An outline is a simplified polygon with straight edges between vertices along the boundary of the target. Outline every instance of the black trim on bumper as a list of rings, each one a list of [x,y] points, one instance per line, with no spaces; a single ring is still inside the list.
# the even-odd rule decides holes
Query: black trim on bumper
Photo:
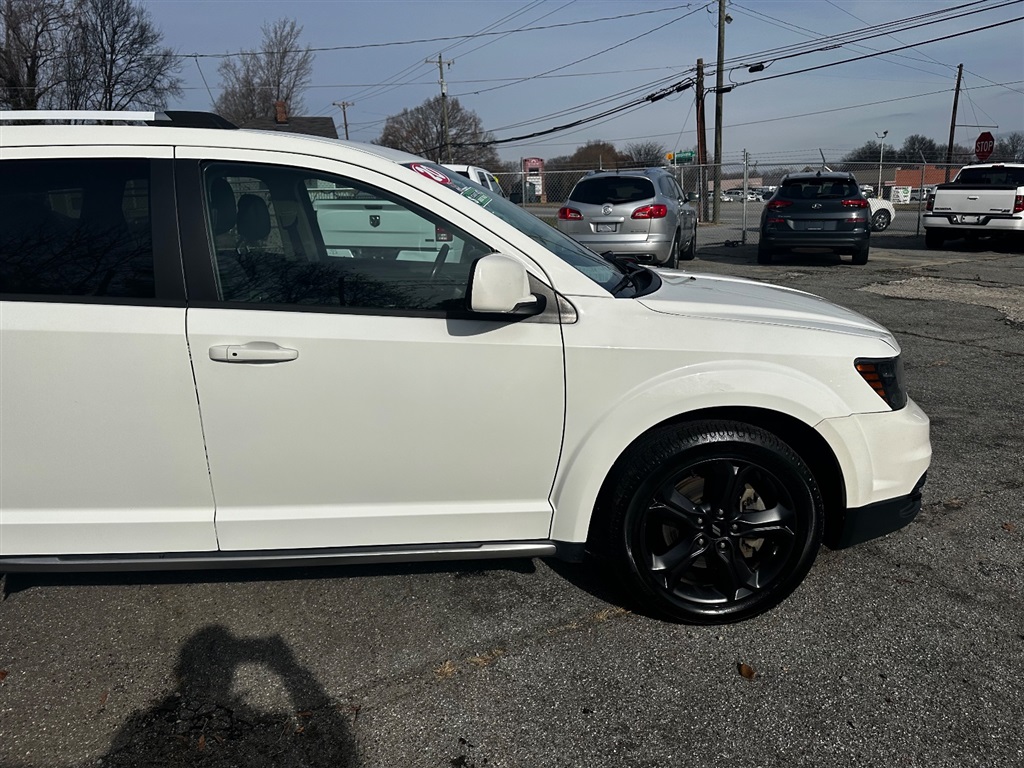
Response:
[[[843,523],[834,541],[826,542],[831,549],[846,548],[888,534],[909,524],[919,514],[922,504],[922,490],[927,478],[926,472],[907,496],[887,500],[863,507],[846,509]]]

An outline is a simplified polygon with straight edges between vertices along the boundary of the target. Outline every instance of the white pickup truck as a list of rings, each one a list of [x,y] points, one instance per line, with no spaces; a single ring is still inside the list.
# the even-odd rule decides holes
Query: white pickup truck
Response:
[[[974,239],[984,236],[999,236],[1024,238],[1024,164],[999,163],[971,165],[962,168],[952,183],[938,185],[928,198],[926,211],[923,215],[926,246],[933,249],[941,248],[945,241],[959,238]]]

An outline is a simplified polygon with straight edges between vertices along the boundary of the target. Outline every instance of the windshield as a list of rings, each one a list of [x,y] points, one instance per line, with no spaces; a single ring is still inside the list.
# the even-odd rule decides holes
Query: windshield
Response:
[[[620,267],[607,261],[515,204],[441,166],[431,163],[407,163],[406,166],[449,188],[479,205],[538,243],[568,264],[607,290],[612,291],[620,285],[625,273]]]

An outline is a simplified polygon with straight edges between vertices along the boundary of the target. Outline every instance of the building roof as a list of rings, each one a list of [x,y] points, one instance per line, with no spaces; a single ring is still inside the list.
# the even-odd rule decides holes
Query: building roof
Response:
[[[269,117],[265,118],[258,118],[239,125],[240,128],[276,131],[312,135],[335,139],[339,138],[333,119],[329,117],[288,117],[286,122],[279,122],[274,118]]]

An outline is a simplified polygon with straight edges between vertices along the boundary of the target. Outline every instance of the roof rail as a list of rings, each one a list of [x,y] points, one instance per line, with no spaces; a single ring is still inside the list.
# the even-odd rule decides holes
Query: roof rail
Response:
[[[95,121],[142,122],[152,125],[179,127],[230,129],[236,129],[237,126],[216,114],[207,112],[166,110],[161,112],[153,111],[66,110],[18,110],[8,111],[0,110],[0,122],[9,121],[15,122],[34,121]]]

